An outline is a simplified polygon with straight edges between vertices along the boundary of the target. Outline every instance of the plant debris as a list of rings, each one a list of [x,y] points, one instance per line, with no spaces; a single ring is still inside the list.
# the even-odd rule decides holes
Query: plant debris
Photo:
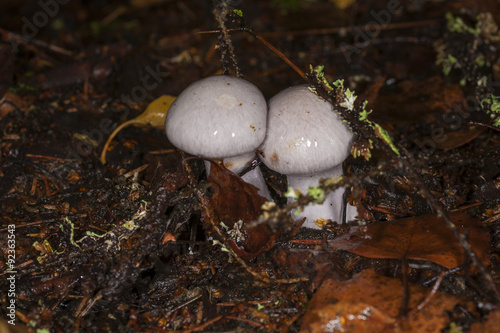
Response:
[[[352,1],[189,1],[135,0],[131,2],[37,2],[5,0],[0,3],[0,275],[0,332],[123,332],[214,331],[317,332],[354,330],[358,332],[494,332],[499,325],[500,203],[500,108],[499,8],[488,1],[375,1],[368,3]],[[260,165],[274,201],[259,196],[257,189],[213,160],[207,175],[204,160],[175,149],[167,140],[162,123],[171,99],[196,80],[219,73],[246,77],[269,98],[286,87],[305,83],[331,104],[358,137],[340,179],[323,179],[316,188],[290,190],[284,177]],[[306,230],[289,212],[320,201],[338,187],[346,187],[345,200],[358,208],[358,218],[343,225],[324,220],[323,230]],[[143,119],[149,127],[120,129],[142,117],[144,109],[154,118]],[[297,200],[287,205],[289,195]]]

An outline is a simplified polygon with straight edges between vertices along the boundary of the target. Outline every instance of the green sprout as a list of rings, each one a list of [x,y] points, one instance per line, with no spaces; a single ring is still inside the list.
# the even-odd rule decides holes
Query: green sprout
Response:
[[[491,13],[486,13],[482,12],[484,13],[479,13],[476,17],[476,23],[474,27],[468,25],[459,17],[457,17],[450,13],[447,13],[445,17],[447,20],[447,29],[451,32],[464,33],[462,34],[468,33],[476,37],[482,36],[480,37],[486,41],[484,42],[494,42],[500,40],[500,35],[498,27]]]
[[[101,238],[107,235],[109,233],[105,233],[101,235],[95,233],[91,231],[87,231],[86,234],[88,236],[92,238],[97,237],[97,238]]]
[[[322,188],[318,187],[309,187],[308,190],[308,194],[312,197],[314,198],[314,202],[317,203],[321,203],[324,201],[326,196],[324,191]]]
[[[335,87],[343,89],[344,85],[343,87],[344,79],[338,79],[332,83]]]
[[[487,114],[489,114],[492,119],[494,119],[493,124],[493,126],[498,127],[500,127],[500,97],[492,94],[489,95],[489,96],[482,99],[480,103],[481,106],[483,110],[485,110]]]
[[[448,12],[445,16],[445,17],[447,21],[447,29],[452,32],[463,33],[469,33],[476,36],[480,34],[480,30],[477,25],[475,28],[473,28],[469,26],[459,17],[457,17],[452,14]]]
[[[138,227],[133,220],[129,220],[124,223],[123,227],[130,231],[134,230]]]
[[[74,237],[74,224],[67,216],[66,218],[65,216],[64,221],[70,225],[70,240],[71,244],[75,246],[76,247],[80,248],[80,246],[75,242]],[[63,230],[63,225],[61,225],[61,230]]]
[[[362,108],[362,112],[361,110],[359,120],[362,121],[363,121],[367,120],[368,116],[368,115],[372,113],[372,110],[368,111],[366,110],[366,106],[368,103],[368,102],[366,99],[363,103]]]
[[[221,247],[221,251],[231,253],[231,252],[224,244],[217,240],[213,240],[213,244],[211,245],[219,245]]]
[[[237,9],[233,9],[233,13],[242,18],[243,16],[243,12],[241,10]]]
[[[457,17],[450,13],[447,13],[445,17],[447,21],[447,27],[448,31],[465,35],[469,33],[473,38],[471,47],[474,51],[478,49],[479,45],[487,45],[491,43],[500,41],[500,32],[494,19],[490,13],[481,13],[476,16],[476,22],[473,27],[465,23],[462,18]],[[448,75],[453,68],[461,68],[468,67],[460,63],[460,60],[451,54],[447,54],[447,44],[438,47],[437,50],[438,54],[436,63],[443,65],[443,74]],[[484,55],[480,54],[473,59],[475,67],[480,68],[488,64]],[[467,80],[464,77],[459,84],[464,85]]]
[[[148,202],[142,200],[139,208],[137,212],[133,215],[131,220],[127,221],[123,226],[125,228],[131,231],[132,231],[138,228],[138,226],[135,222],[141,219],[147,215],[147,210]]]
[[[399,151],[398,149],[392,141],[388,132],[384,129],[377,123],[372,123],[374,127],[375,131],[375,132],[379,138],[380,138],[389,145],[392,150],[398,155],[399,155]]]
[[[481,67],[485,66],[486,63],[485,58],[483,54],[481,54],[477,56],[475,60],[475,64],[479,67]]]
[[[400,154],[387,131],[383,129],[380,125],[368,119],[368,115],[373,111],[366,111],[367,101],[364,101],[358,117],[359,120],[365,122],[369,127],[373,129],[377,137],[378,137],[388,145],[396,155]],[[332,83],[332,85],[342,92],[344,96],[344,100],[340,104],[340,106],[345,108],[350,111],[355,111],[354,103],[357,97],[354,92],[349,89],[344,88],[344,80],[340,79]],[[324,66],[318,66],[314,67],[310,65],[311,72],[313,72],[318,80],[324,85],[326,90],[332,91],[333,89],[326,79],[324,73]],[[366,156],[371,156],[371,154],[367,152]]]
[[[370,139],[368,139],[368,144],[360,145],[360,147],[359,148],[357,144],[353,145],[351,152],[354,157],[357,158],[361,156],[363,156],[367,161],[372,157],[370,149],[374,148],[373,147],[373,141]]]
[[[441,63],[443,67],[442,71],[445,76],[449,75],[449,74],[454,67],[460,67],[460,65],[457,59],[458,58],[456,58],[450,54],[449,54],[447,58],[440,62]]]
[[[354,109],[354,101],[356,100],[357,96],[351,91],[347,88],[344,92],[345,96],[344,102],[340,103],[340,107],[341,106],[351,111],[355,110]]]
[[[50,330],[46,328],[40,328],[36,330],[36,333],[50,333]]]
[[[329,83],[325,77],[324,68],[325,67],[320,65],[313,68],[312,64],[311,66],[310,64],[310,69],[316,73],[316,76],[322,83],[326,88],[329,91],[333,91],[334,89]]]
[[[298,199],[300,191],[296,191],[293,187],[289,186],[287,192],[285,193],[284,194],[285,197],[294,199]]]

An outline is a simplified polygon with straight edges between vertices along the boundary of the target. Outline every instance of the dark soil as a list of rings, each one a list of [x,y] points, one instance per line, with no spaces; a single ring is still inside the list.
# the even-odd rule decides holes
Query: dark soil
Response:
[[[348,187],[361,212],[359,221],[321,231],[300,231],[296,235],[286,216],[280,215],[254,237],[265,237],[266,249],[244,259],[227,252],[228,240],[220,237],[218,221],[211,221],[208,212],[219,210],[210,188],[216,180],[207,181],[201,159],[190,159],[172,146],[161,128],[127,126],[112,142],[105,166],[99,159],[106,139],[116,126],[141,114],[150,102],[162,95],[177,95],[193,81],[225,71],[235,75],[236,70],[262,90],[267,99],[288,86],[308,83],[249,31],[230,31],[237,67],[228,58],[222,60],[218,50],[228,51],[228,42],[212,31],[219,29],[211,1],[105,1],[97,0],[47,1],[49,8],[32,1],[1,0],[0,7],[0,275],[0,332],[15,332],[98,332],[229,331],[298,332],[311,298],[325,276],[343,281],[370,267],[383,274],[428,287],[442,271],[448,271],[440,290],[471,300],[474,309],[448,308],[450,321],[464,332],[498,306],[500,199],[500,134],[486,110],[497,105],[491,96],[500,96],[499,39],[489,38],[485,28],[480,35],[450,30],[445,17],[449,11],[474,28],[479,13],[490,13],[494,21],[500,22],[500,9],[495,1],[357,1],[340,10],[340,1],[227,1],[243,12],[244,24],[233,14],[226,16],[226,28],[250,28],[287,56],[300,69],[308,74],[310,66],[323,65],[329,83],[339,78],[359,96],[355,107],[360,109],[362,100],[369,100],[370,118],[385,128],[400,151],[399,155],[357,116],[344,115],[359,136],[358,148],[374,143],[371,159],[349,157],[345,165]],[[437,205],[445,211],[465,211],[486,227],[491,237],[489,266],[480,268],[468,252],[464,266],[451,271],[429,261],[406,259],[371,259],[331,248],[327,242],[351,227],[440,212]],[[264,167],[264,173],[278,206],[285,206],[286,178]],[[445,75],[437,59],[445,59],[452,54],[459,62]],[[234,200],[253,200],[251,192],[237,193]],[[243,213],[256,221],[261,212],[250,209]],[[231,177],[228,191],[243,184]],[[334,101],[335,94],[318,88],[321,93]],[[309,83],[320,84],[310,74]],[[15,317],[8,307],[15,305]],[[14,317],[16,326],[7,325]],[[413,270],[405,271],[409,261]]]

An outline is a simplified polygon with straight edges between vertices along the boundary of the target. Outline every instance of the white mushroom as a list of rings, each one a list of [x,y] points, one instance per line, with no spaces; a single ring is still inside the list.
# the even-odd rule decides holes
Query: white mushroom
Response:
[[[261,147],[262,153],[261,159],[269,168],[280,173],[287,175],[288,185],[294,188],[299,188],[306,193],[309,186],[316,187],[322,178],[336,178],[343,175],[342,164],[349,154],[354,135],[333,109],[332,105],[319,97],[306,86],[297,86],[283,90],[269,100],[267,135]],[[298,215],[297,219],[307,217],[304,227],[313,228],[320,228],[314,223],[318,219],[330,219],[339,223],[343,223],[344,205],[343,195],[345,188],[340,188],[330,194],[322,205],[314,204],[307,205]],[[355,208],[348,205],[347,216],[349,220],[357,214]]]
[[[266,130],[267,105],[264,97],[258,88],[244,79],[225,75],[219,75],[202,79],[193,83],[184,90],[170,107],[165,122],[165,130],[168,138],[173,145],[190,154],[208,158],[222,159],[225,166],[234,173],[238,173],[245,169],[255,157],[255,149],[264,141]],[[267,198],[270,197],[259,167],[258,167],[242,176],[243,180],[252,184],[259,188],[259,194]]]

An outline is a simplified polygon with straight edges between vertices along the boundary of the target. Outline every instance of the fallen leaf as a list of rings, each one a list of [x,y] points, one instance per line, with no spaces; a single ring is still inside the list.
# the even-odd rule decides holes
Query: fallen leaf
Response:
[[[25,110],[28,106],[28,102],[24,99],[17,95],[11,92],[6,92],[0,100],[0,119],[4,118],[5,116],[16,109]]]
[[[329,0],[334,3],[340,10],[343,10],[352,5],[352,4],[356,2],[353,0]]]
[[[408,304],[409,314],[405,319],[401,318],[400,310],[403,302],[403,287],[400,280],[386,277],[376,273],[373,269],[363,271],[350,280],[344,281],[338,281],[330,278],[325,280],[314,294],[308,306],[308,311],[305,313],[301,327],[301,332],[315,333],[326,332],[354,332],[361,333],[368,332],[372,333],[383,332],[413,332],[417,333],[430,332],[438,332],[447,326],[449,319],[446,311],[451,309],[461,300],[438,290],[428,304],[420,311],[410,311],[419,305],[428,295],[430,290],[420,286],[409,285],[409,300]]]
[[[220,222],[222,222],[231,229],[234,229],[235,223],[242,219],[243,225],[242,231],[244,236],[243,248],[239,247],[234,240],[230,242],[233,249],[238,255],[244,259],[251,259],[271,248],[279,234],[273,234],[268,225],[262,224],[256,227],[249,229],[244,228],[245,224],[257,219],[261,212],[261,207],[267,199],[259,195],[257,187],[245,182],[238,176],[219,164],[212,162],[208,182],[214,184],[216,188],[212,197],[207,197],[206,202],[209,206],[212,216],[212,220],[221,229]],[[203,218],[205,230],[210,230],[209,218],[203,209]]]
[[[393,87],[389,87],[380,90],[380,94],[377,98],[375,103],[368,107],[375,109],[374,116],[379,117],[386,121],[394,126],[422,121],[433,123],[443,114],[452,110],[458,105],[463,105],[465,98],[460,85],[449,85],[439,76],[434,76],[422,81],[410,80],[401,81]]]
[[[12,85],[13,83],[14,74],[14,70],[15,66],[14,65],[15,59],[14,52],[12,46],[7,44],[8,43],[0,44],[0,100]]]
[[[351,276],[345,268],[343,261],[336,252],[318,251],[312,251],[309,249],[303,249],[280,247],[272,250],[272,257],[277,266],[280,276],[308,277],[311,290],[315,290],[325,278],[333,278],[337,280],[348,280]]]
[[[366,232],[362,232],[357,228],[352,228],[350,232],[328,243],[334,248],[345,250],[359,255],[371,258],[380,258],[429,260],[450,269],[465,264],[464,251],[443,220],[434,215],[422,215],[424,216],[413,217],[384,222],[375,223],[367,226]],[[478,221],[471,217],[466,212],[450,213],[450,218],[455,222],[461,233],[467,232],[469,244],[485,265],[489,265],[489,236],[487,231],[480,227]]]
[[[457,148],[468,143],[473,140],[487,128],[483,127],[473,127],[475,126],[465,129],[442,134],[441,139],[433,141],[437,148],[446,151]],[[432,140],[432,137],[425,137],[420,141],[427,142],[426,140]]]
[[[499,332],[500,322],[500,310],[496,310],[491,312],[487,315],[488,320],[482,323],[474,323],[471,327],[469,333],[492,333]]]
[[[164,129],[165,120],[168,110],[175,100],[177,96],[167,95],[162,95],[150,103],[142,114],[135,118],[136,124],[147,125],[160,129]]]
[[[118,126],[110,135],[107,140],[103,148],[101,155],[101,162],[106,165],[106,154],[109,146],[114,137],[124,128],[130,125],[139,126],[150,126],[154,128],[163,129],[164,127],[165,120],[168,110],[174,101],[175,101],[176,97],[171,95],[163,95],[151,102],[148,106],[145,111],[135,118],[127,121]]]
[[[369,107],[370,107],[375,104],[379,95],[380,90],[385,84],[386,80],[386,76],[384,74],[384,76],[380,78],[369,86],[368,85],[367,89],[362,92],[359,97],[355,102],[355,106],[360,108],[365,100],[369,102],[368,103]]]
[[[131,0],[130,3],[133,7],[144,8],[144,7],[148,7],[159,4],[163,2],[166,2],[166,0]]]

